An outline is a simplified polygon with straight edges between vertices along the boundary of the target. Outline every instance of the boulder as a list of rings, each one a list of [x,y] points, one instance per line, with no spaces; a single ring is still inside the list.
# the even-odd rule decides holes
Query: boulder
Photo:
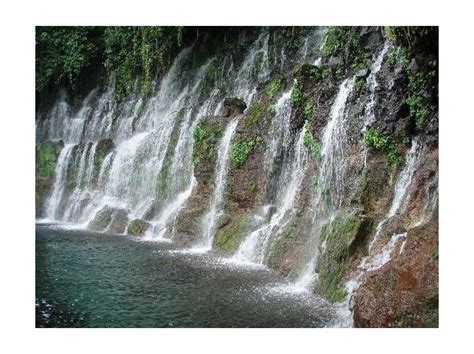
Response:
[[[224,108],[223,115],[224,117],[228,117],[232,115],[241,114],[244,112],[247,107],[247,106],[243,100],[239,98],[233,97],[231,98],[226,98],[224,102]]]
[[[128,226],[127,230],[127,234],[137,236],[143,235],[146,231],[150,228],[151,224],[144,220],[140,219],[133,219]]]
[[[96,231],[103,231],[106,229],[110,222],[112,218],[113,209],[108,206],[104,206],[99,212],[97,212],[94,218],[88,225],[88,229],[90,229]]]
[[[127,210],[121,209],[115,209],[112,219],[112,221],[109,227],[109,231],[113,233],[119,234],[123,234],[125,231],[129,221],[128,214]]]

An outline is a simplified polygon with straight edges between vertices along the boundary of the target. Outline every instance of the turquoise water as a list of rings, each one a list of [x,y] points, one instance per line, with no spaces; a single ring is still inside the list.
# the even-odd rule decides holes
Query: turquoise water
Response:
[[[334,309],[326,302],[315,295],[292,293],[281,290],[285,284],[283,279],[273,272],[266,269],[238,267],[215,256],[183,253],[173,245],[164,243],[144,242],[129,237],[63,229],[59,226],[36,224],[36,327],[317,327],[330,326],[335,319]]]

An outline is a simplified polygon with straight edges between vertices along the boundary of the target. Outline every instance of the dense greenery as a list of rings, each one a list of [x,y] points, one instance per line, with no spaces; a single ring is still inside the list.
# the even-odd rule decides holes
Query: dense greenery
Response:
[[[155,76],[163,73],[177,49],[182,45],[184,27],[38,27],[36,31],[36,90],[38,94],[46,94],[54,90],[61,85],[74,92],[77,88],[78,78],[89,70],[97,70],[104,66],[108,74],[116,72],[116,86],[118,99],[132,92],[136,78],[144,93],[148,93],[151,88],[151,81]]]
[[[243,139],[233,144],[231,148],[230,158],[235,167],[239,168],[243,166],[253,151],[261,140],[262,139],[258,137],[253,139]]]
[[[342,55],[347,45],[349,49],[348,63],[347,64],[351,69],[356,70],[370,66],[370,57],[363,45],[359,34],[360,28],[358,27],[342,27],[336,26],[334,27],[330,27],[326,35],[322,53],[326,56],[337,56]],[[338,73],[337,77],[342,78],[342,73]]]
[[[367,132],[365,136],[365,143],[368,148],[372,150],[382,152],[384,155],[386,161],[390,166],[396,167],[403,162],[403,157],[400,151],[399,147],[391,137],[387,135],[382,133],[379,129],[375,128],[370,128]]]
[[[438,82],[437,57],[437,41],[438,32],[436,27],[384,27],[386,37],[397,45],[391,49],[388,58],[388,62],[391,68],[400,67],[404,73],[408,81],[408,93],[405,101],[408,106],[410,115],[415,119],[416,126],[422,128],[428,123],[429,116],[437,110]]]
[[[222,250],[228,253],[233,252],[238,246],[242,239],[245,235],[245,230],[247,229],[248,221],[248,217],[245,215],[241,215],[231,222],[222,228],[219,232],[216,237],[216,245]]]
[[[196,127],[194,133],[193,158],[193,163],[196,165],[205,160],[212,158],[215,154],[216,145],[222,133],[221,129],[217,122],[206,120],[199,123]]]
[[[291,96],[291,100],[294,106],[301,106],[303,103],[305,99],[304,93],[303,92],[303,88],[301,82],[296,79],[294,79],[292,91]]]
[[[266,87],[266,92],[269,98],[271,99],[275,97],[280,91],[282,87],[283,83],[283,79],[281,77],[277,77],[269,83]]]
[[[46,143],[36,145],[36,176],[41,177],[48,178],[53,176],[57,160],[59,155],[62,148],[62,144]]]

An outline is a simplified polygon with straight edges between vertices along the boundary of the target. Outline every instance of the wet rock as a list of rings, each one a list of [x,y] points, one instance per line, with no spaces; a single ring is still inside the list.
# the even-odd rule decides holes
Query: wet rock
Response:
[[[109,231],[113,233],[119,234],[123,234],[124,233],[126,228],[129,221],[128,214],[126,210],[122,209],[116,209],[113,215],[112,221],[109,227]]]
[[[239,98],[233,97],[231,98],[226,98],[224,102],[224,108],[223,115],[224,117],[228,117],[232,115],[241,114],[244,112],[247,106],[245,102]]]
[[[95,231],[105,231],[107,230],[113,233],[122,234],[124,232],[129,220],[127,211],[123,209],[119,208],[115,208],[108,206],[104,206],[96,215],[93,220],[89,223],[88,228]]]
[[[369,70],[365,68],[366,69],[362,69],[356,72],[355,76],[358,78],[363,79],[361,78],[366,78],[369,74]]]
[[[217,224],[217,228],[220,229],[225,226],[230,222],[231,218],[229,214],[224,214],[220,216],[218,221]]]
[[[89,223],[88,228],[88,229],[96,231],[104,231],[107,227],[112,219],[112,217],[113,209],[108,206],[104,206],[95,216],[93,220]]]
[[[140,219],[134,219],[136,220],[132,220],[128,226],[127,230],[127,234],[132,235],[138,236],[142,235],[148,230],[151,225],[151,224],[144,220]]]

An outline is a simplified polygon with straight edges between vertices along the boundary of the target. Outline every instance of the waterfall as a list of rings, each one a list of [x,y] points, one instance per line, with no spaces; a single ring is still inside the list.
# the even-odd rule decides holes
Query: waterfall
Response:
[[[215,171],[215,179],[213,195],[209,211],[204,217],[202,221],[203,237],[201,244],[198,246],[204,250],[211,250],[213,238],[215,236],[217,223],[223,212],[224,193],[226,185],[227,175],[229,160],[230,150],[232,138],[234,134],[238,123],[238,119],[233,119],[228,125],[220,142],[219,146],[216,166]]]
[[[55,182],[52,193],[48,201],[46,217],[51,220],[55,220],[57,216],[57,208],[62,198],[65,186],[66,177],[67,171],[72,153],[74,145],[70,144],[64,146],[60,153],[55,169]]]
[[[252,263],[263,264],[265,254],[271,247],[271,245],[284,229],[286,225],[290,220],[295,211],[294,206],[306,170],[308,155],[303,143],[304,139],[304,129],[302,129],[297,140],[293,156],[284,166],[278,187],[278,194],[276,198],[276,210],[270,220],[249,234],[241,245],[232,259],[239,263]]]
[[[364,121],[363,132],[376,120],[375,113],[376,96],[376,91],[378,84],[376,77],[381,68],[383,60],[386,54],[390,47],[388,40],[379,54],[375,59],[370,69],[370,73],[366,80],[368,85],[368,89],[370,93],[369,100],[366,106],[366,111]]]
[[[370,254],[374,246],[379,239],[385,224],[400,210],[402,213],[408,198],[408,193],[414,173],[419,164],[422,148],[422,146],[415,138],[408,153],[405,165],[402,171],[400,172],[395,185],[393,198],[389,210],[383,219],[379,223],[376,228],[376,231],[374,237],[369,245],[368,249]],[[399,209],[402,207],[402,210]]]
[[[341,84],[337,95],[330,112],[330,116],[323,133],[321,151],[321,159],[318,177],[318,184],[322,186],[317,189],[312,203],[315,211],[312,221],[312,228],[314,235],[310,240],[310,244],[308,248],[311,253],[307,262],[297,277],[294,283],[295,288],[300,289],[310,289],[317,276],[315,269],[318,256],[316,244],[319,238],[320,229],[328,222],[330,222],[338,211],[342,203],[344,195],[345,179],[347,165],[346,158],[346,153],[348,142],[346,131],[346,120],[347,116],[346,109],[347,100],[353,88],[353,80],[346,79]],[[327,205],[329,200],[329,208]]]

